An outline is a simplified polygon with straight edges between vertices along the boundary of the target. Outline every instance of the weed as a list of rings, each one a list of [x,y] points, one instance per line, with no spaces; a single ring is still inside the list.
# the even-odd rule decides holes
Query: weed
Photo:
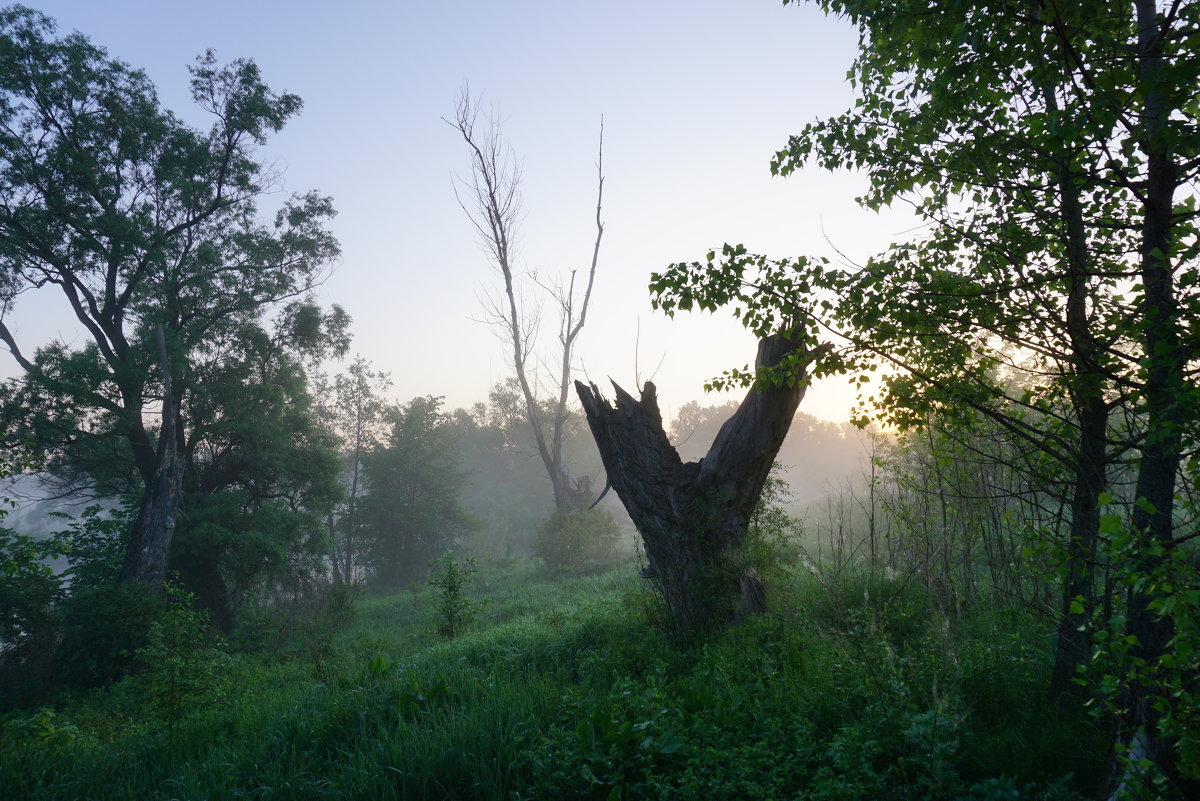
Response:
[[[467,587],[478,572],[474,558],[460,561],[453,551],[446,551],[441,558],[433,563],[429,584],[437,590],[435,601],[437,616],[436,631],[446,639],[453,639],[463,633],[473,622],[481,605],[466,596]]]

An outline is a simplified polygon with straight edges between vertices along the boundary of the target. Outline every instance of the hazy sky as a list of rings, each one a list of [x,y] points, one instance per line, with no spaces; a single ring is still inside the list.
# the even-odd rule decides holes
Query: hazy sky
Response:
[[[770,158],[803,123],[844,110],[854,99],[845,78],[857,39],[848,25],[809,6],[782,6],[779,0],[615,0],[593,3],[456,0],[452,2],[331,2],[67,0],[32,4],[58,21],[60,32],[79,30],[119,59],[144,69],[158,86],[163,103],[186,119],[208,125],[190,106],[186,68],[198,53],[213,47],[220,59],[254,58],[271,88],[300,94],[305,109],[263,152],[283,170],[286,192],[316,189],[334,198],[343,259],[318,295],[324,303],[341,303],[354,318],[355,351],[391,373],[397,399],[443,394],[451,406],[469,405],[510,373],[503,346],[481,319],[481,300],[496,280],[453,193],[452,176],[469,168],[462,141],[446,123],[463,80],[505,119],[505,136],[524,168],[519,265],[547,277],[588,265],[594,236],[595,164],[600,115],[605,119],[605,232],[591,314],[576,351],[580,375],[602,383],[610,376],[628,388],[654,374],[666,415],[688,400],[718,403],[725,397],[703,395],[704,380],[753,358],[754,341],[726,316],[691,315],[669,320],[649,307],[648,275],[674,261],[699,259],[726,240],[772,255],[833,254],[834,247],[860,260],[912,224],[900,213],[878,215],[856,208],[857,178],[812,170],[783,180],[769,176]],[[24,343],[77,336],[59,296],[44,292],[44,300],[27,294],[11,319]],[[813,386],[801,409],[829,420],[845,420],[850,400],[843,385]],[[543,345],[552,348],[555,328],[547,321]],[[4,355],[0,370],[11,375],[16,366]]]

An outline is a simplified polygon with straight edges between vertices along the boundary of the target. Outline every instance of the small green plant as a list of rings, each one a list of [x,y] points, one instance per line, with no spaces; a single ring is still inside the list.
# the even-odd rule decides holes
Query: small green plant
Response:
[[[323,684],[330,684],[335,674],[338,651],[334,643],[338,634],[353,621],[356,613],[355,603],[361,592],[361,583],[333,582],[318,598],[302,617],[301,630],[305,638],[305,650],[311,662],[315,676]]]
[[[4,725],[3,732],[10,738],[10,742],[34,744],[51,749],[75,742],[80,736],[80,731],[76,725],[67,721],[59,720],[56,712],[52,708],[44,707],[29,717],[9,719]]]
[[[1167,625],[1172,637],[1161,653],[1143,647],[1132,628],[1127,608],[1119,608],[1106,618],[1099,609],[1094,613],[1095,643],[1091,660],[1085,673],[1075,681],[1091,688],[1099,701],[1094,710],[1097,716],[1109,715],[1122,722],[1137,718],[1130,709],[1131,700],[1139,695],[1152,699],[1159,735],[1173,744],[1173,777],[1135,748],[1118,743],[1117,756],[1127,775],[1141,785],[1121,791],[1137,798],[1141,792],[1160,797],[1191,797],[1173,783],[1200,781],[1200,686],[1195,677],[1200,674],[1200,557],[1187,546],[1168,549],[1135,530],[1118,514],[1104,513],[1101,522],[1101,551],[1109,563],[1118,567],[1112,572],[1118,583],[1144,598],[1148,611]],[[1131,731],[1128,738],[1135,745],[1143,735]]]
[[[478,612],[480,604],[466,597],[467,586],[477,573],[476,561],[471,557],[460,561],[454,551],[449,550],[433,563],[429,584],[437,590],[435,600],[437,615],[436,631],[448,639],[453,639],[470,626]]]
[[[539,526],[531,542],[532,553],[541,561],[546,571],[553,575],[596,573],[611,567],[616,560],[620,531],[610,513],[602,508],[567,512],[557,510]]]
[[[164,608],[162,614],[150,625],[146,645],[135,652],[145,665],[145,670],[135,681],[147,690],[149,708],[155,720],[166,726],[172,737],[179,722],[203,709],[209,709],[225,699],[224,676],[228,658],[222,649],[224,640],[212,633],[207,615],[195,607],[195,595],[173,584],[164,586]]]
[[[799,560],[799,542],[803,535],[800,520],[789,513],[783,504],[791,498],[791,491],[787,481],[779,476],[782,467],[776,462],[764,485],[750,519],[744,546],[747,560],[757,573],[770,584],[782,578],[781,571],[784,565],[795,565]]]
[[[665,778],[683,763],[684,739],[679,732],[680,716],[660,687],[645,686],[628,678],[620,678],[611,691],[597,696],[573,698],[568,702],[567,715],[575,721],[549,731],[528,756],[537,768],[529,798],[576,798],[603,801],[625,798],[658,797],[667,786]]]

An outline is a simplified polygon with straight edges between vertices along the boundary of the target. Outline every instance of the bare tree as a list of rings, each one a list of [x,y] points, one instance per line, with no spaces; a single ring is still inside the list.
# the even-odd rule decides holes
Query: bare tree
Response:
[[[511,351],[513,365],[540,457],[552,485],[556,509],[563,512],[582,508],[590,498],[592,485],[588,476],[573,480],[563,459],[562,441],[569,412],[568,403],[574,345],[585,324],[594,283],[604,226],[601,220],[603,188],[603,122],[601,118],[597,171],[596,235],[585,283],[572,269],[568,278],[547,284],[533,279],[557,307],[559,319],[557,370],[542,369],[534,352],[539,317],[525,309],[518,295],[517,279],[513,263],[521,208],[520,190],[521,170],[510,147],[503,141],[500,120],[494,113],[485,117],[481,124],[479,107],[465,87],[457,99],[454,120],[445,120],[460,132],[471,158],[471,177],[455,182],[456,198],[480,236],[482,247],[503,282],[503,296],[494,298],[488,305],[489,321],[496,325]],[[554,390],[548,398],[541,396],[542,374],[554,378]]]

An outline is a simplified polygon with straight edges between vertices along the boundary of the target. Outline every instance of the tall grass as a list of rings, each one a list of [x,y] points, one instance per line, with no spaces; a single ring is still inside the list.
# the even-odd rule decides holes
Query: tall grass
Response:
[[[792,576],[774,595],[774,612],[703,641],[680,642],[652,625],[652,600],[629,568],[596,577],[549,582],[525,570],[484,576],[488,604],[474,629],[450,643],[436,637],[428,591],[360,601],[355,619],[338,634],[318,670],[301,640],[234,655],[226,679],[231,689],[223,706],[191,710],[169,739],[142,710],[138,676],[90,696],[63,703],[39,722],[32,710],[13,717],[0,734],[0,799],[410,798],[415,799],[625,798],[1067,798],[1088,788],[1103,755],[1090,723],[1046,709],[1042,701],[1049,661],[1048,624],[1016,610],[982,610],[952,621],[929,610],[918,590],[849,574],[827,587],[806,575]]]

